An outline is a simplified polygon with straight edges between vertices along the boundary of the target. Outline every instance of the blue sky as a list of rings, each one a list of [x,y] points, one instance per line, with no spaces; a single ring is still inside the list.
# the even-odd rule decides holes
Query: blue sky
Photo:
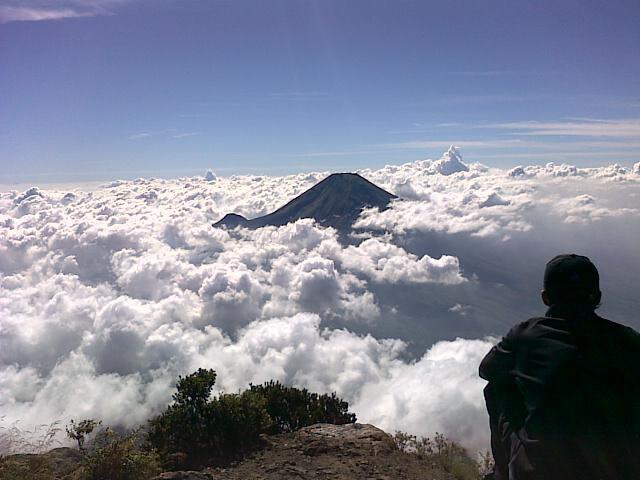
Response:
[[[580,165],[631,164],[640,160],[640,6],[639,1],[489,1],[263,0],[247,1],[183,0],[0,0],[0,183],[81,181],[144,176],[172,177],[202,173],[208,167],[223,175],[238,173],[275,174],[311,170],[348,170],[439,156],[451,142],[460,145],[466,160],[499,166],[557,161]]]

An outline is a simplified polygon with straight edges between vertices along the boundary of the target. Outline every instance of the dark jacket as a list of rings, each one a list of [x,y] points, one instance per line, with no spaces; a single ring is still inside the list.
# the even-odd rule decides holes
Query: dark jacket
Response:
[[[480,376],[489,381],[485,389],[485,397],[490,419],[492,451],[496,462],[495,479],[500,480],[556,479],[607,480],[640,479],[640,334],[629,328],[599,317],[590,309],[570,305],[551,307],[545,317],[533,318],[516,326],[484,358],[480,367]]]

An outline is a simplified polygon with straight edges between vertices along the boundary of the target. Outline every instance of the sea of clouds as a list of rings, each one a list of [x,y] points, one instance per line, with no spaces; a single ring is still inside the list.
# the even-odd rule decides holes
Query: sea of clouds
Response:
[[[615,165],[592,169],[550,164],[502,170],[464,162],[454,147],[438,161],[424,160],[358,173],[400,197],[386,211],[366,210],[357,222],[358,231],[348,239],[307,219],[286,226],[231,230],[215,229],[210,225],[231,211],[250,218],[271,212],[327,176],[328,172],[275,177],[257,176],[206,177],[118,181],[95,189],[6,191],[0,194],[0,413],[6,425],[19,420],[23,427],[75,418],[100,418],[107,424],[129,426],[139,424],[168,404],[177,376],[204,366],[218,371],[217,391],[233,392],[272,379],[322,392],[335,391],[347,400],[359,419],[390,431],[399,429],[427,436],[439,431],[473,449],[488,449],[488,424],[477,367],[485,352],[515,323],[544,311],[538,296],[545,262],[555,254],[575,251],[590,256],[600,269],[604,296],[601,314],[637,328],[640,324],[637,276],[640,271],[640,162],[630,169]]]

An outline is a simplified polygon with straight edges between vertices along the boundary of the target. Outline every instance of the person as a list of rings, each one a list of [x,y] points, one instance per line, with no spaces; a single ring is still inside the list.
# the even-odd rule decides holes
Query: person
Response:
[[[517,325],[484,357],[479,368],[479,375],[488,382],[484,391],[491,429],[491,446],[495,464],[495,470],[486,477],[498,480],[549,480],[564,479],[597,480],[610,479],[623,480],[640,479],[640,334],[630,328],[600,317],[595,312],[601,301],[598,270],[587,257],[571,254],[556,256],[546,265],[542,301],[549,307],[544,317],[533,318]]]

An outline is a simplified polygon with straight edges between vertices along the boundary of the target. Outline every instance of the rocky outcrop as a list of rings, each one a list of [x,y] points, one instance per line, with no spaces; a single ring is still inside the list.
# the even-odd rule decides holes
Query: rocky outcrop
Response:
[[[389,435],[381,430],[371,425],[358,423],[343,425],[319,424],[304,428],[295,433],[295,439],[303,444],[303,454],[313,456],[323,453],[343,451],[356,451],[360,454],[366,453],[372,455],[389,454],[395,450],[395,444]]]
[[[81,465],[83,456],[78,450],[66,447],[56,448],[44,453],[18,454],[4,456],[0,455],[0,479],[17,479],[21,478],[54,479],[73,479],[72,475],[78,468]]]
[[[372,425],[360,424],[335,425],[331,424],[315,424],[292,433],[267,436],[263,436],[261,447],[224,467],[206,468],[200,471],[169,471],[162,473],[150,480],[318,480],[322,479],[343,480],[361,479],[368,480],[452,480],[456,478],[478,478],[474,476],[455,476],[451,473],[454,469],[435,462],[434,458],[400,451],[391,436]],[[0,479],[35,478],[46,480],[76,480],[85,477],[79,469],[83,463],[83,455],[75,449],[60,448],[41,454],[23,454],[0,457]]]
[[[199,472],[195,471],[179,471],[175,472],[165,472],[151,480],[211,480],[215,477],[208,473]]]
[[[264,447],[238,462],[224,468],[211,468],[198,472],[166,472],[154,480],[241,480],[252,479],[275,480],[318,480],[322,479],[345,480],[349,479],[380,480],[404,479],[409,480],[451,480],[453,476],[436,467],[430,462],[417,456],[400,452],[395,446],[393,439],[386,433],[371,425],[359,424],[334,425],[330,424],[316,424],[293,433],[264,437]]]

